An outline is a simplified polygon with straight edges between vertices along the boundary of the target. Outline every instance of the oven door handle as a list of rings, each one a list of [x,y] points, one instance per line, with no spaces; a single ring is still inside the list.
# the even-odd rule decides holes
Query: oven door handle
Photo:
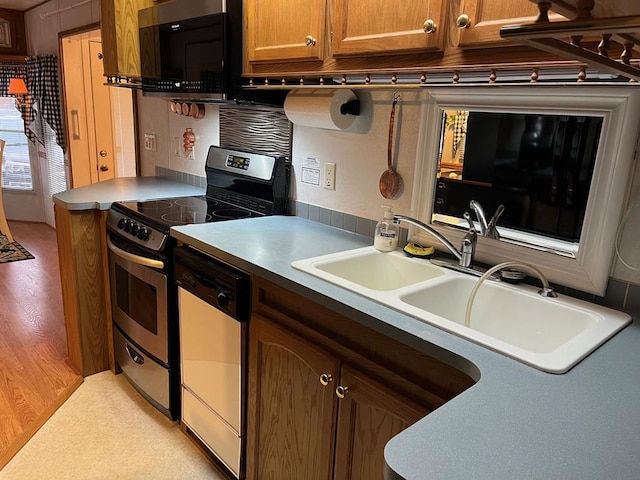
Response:
[[[140,265],[160,269],[164,268],[164,262],[159,260],[152,259],[133,254],[121,249],[113,244],[113,243],[109,237],[107,237],[107,241],[108,247],[113,253],[125,259]]]

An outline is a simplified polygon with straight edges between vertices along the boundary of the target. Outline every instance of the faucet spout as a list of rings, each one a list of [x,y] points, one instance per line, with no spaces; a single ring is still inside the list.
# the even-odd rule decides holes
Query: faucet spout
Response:
[[[427,224],[408,216],[400,215],[394,215],[394,222],[399,223],[403,221],[418,227],[430,234],[444,245],[452,255],[454,255],[461,265],[467,267],[470,265],[470,256],[467,255],[463,256],[463,254],[457,250],[455,246],[441,234]],[[464,265],[463,264],[468,256],[468,264]]]

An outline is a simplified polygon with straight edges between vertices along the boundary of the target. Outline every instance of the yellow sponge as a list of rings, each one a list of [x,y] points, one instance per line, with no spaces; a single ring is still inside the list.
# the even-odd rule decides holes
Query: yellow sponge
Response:
[[[405,246],[403,250],[407,255],[415,257],[421,257],[423,258],[432,256],[435,252],[434,247],[429,246],[425,247],[421,245],[414,243],[410,243]]]

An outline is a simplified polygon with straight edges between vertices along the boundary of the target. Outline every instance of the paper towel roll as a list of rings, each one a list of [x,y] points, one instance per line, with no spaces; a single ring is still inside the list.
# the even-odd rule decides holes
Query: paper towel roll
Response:
[[[289,120],[296,125],[336,130],[348,129],[357,117],[351,114],[341,114],[340,107],[344,104],[357,98],[354,92],[348,89],[338,89],[332,90],[315,89],[311,90],[293,90],[287,96],[284,103],[284,111]]]

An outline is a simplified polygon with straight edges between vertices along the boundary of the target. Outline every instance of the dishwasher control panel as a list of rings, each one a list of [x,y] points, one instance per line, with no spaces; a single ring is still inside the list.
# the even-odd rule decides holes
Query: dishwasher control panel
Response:
[[[250,312],[250,280],[248,274],[211,256],[198,251],[190,247],[180,247],[174,249],[174,276],[176,284],[240,322],[248,320]]]

